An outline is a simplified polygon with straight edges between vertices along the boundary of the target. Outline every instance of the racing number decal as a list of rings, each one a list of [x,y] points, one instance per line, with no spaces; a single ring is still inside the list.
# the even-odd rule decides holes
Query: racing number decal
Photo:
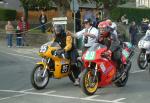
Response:
[[[62,73],[67,73],[69,70],[69,65],[67,63],[66,65],[62,65],[61,72]]]
[[[93,51],[89,52],[89,50],[86,54],[85,59],[90,60],[96,59],[95,58],[95,52]]]

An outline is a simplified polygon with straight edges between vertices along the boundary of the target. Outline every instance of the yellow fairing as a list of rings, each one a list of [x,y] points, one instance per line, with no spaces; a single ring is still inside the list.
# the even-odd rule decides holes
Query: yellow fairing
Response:
[[[70,60],[62,58],[61,58],[57,56],[52,55],[52,51],[54,51],[61,48],[57,47],[54,47],[48,46],[47,51],[43,53],[39,53],[40,56],[44,58],[51,58],[55,63],[55,71],[53,71],[53,76],[54,78],[58,78],[58,79],[63,77],[68,76],[69,70],[68,68],[67,71],[63,73],[62,72],[62,67],[64,64],[68,66],[69,69],[70,64]],[[46,63],[40,62],[36,64],[40,64],[44,65],[44,68],[46,68]],[[49,70],[51,67],[48,67]]]
[[[62,71],[62,65],[64,64],[68,64],[68,66],[70,61],[66,59],[60,58],[58,58],[60,59],[55,61],[55,65],[54,78],[61,78],[67,76],[68,76],[69,71],[65,73],[60,72]]]
[[[38,62],[35,64],[39,65],[43,65],[44,67],[44,69],[46,69],[46,65],[47,66],[45,62]]]

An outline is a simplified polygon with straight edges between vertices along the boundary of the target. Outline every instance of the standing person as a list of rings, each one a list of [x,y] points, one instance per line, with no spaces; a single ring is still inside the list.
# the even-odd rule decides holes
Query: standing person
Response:
[[[79,38],[83,36],[84,44],[84,48],[83,53],[85,51],[92,46],[95,42],[98,35],[98,30],[94,27],[92,26],[93,24],[91,19],[89,18],[90,19],[86,19],[85,18],[84,23],[85,28],[82,30],[76,33],[78,39]]]
[[[96,15],[96,21],[94,27],[98,28],[98,25],[100,21],[100,14],[98,12]]]
[[[83,36],[84,45],[83,49],[82,53],[83,51],[83,53],[95,43],[98,36],[98,30],[94,27],[92,26],[93,24],[91,19],[89,18],[90,19],[86,19],[85,18],[84,23],[85,28],[82,30],[76,33],[78,39],[79,38]],[[79,81],[80,75],[79,76],[75,81],[74,85],[76,86],[79,85]]]
[[[23,44],[21,45],[25,46],[26,45],[27,46],[26,40],[26,36],[27,32],[29,29],[29,24],[27,21],[26,22],[24,17],[21,17],[20,22],[19,20],[18,25],[20,29],[20,31],[22,35],[22,38],[23,42],[22,40]]]
[[[17,26],[16,35],[16,47],[22,47],[22,34],[21,34],[19,26]]]
[[[135,46],[136,45],[136,41],[138,30],[137,26],[135,22],[136,21],[133,21],[129,29],[130,37],[132,45]]]
[[[126,24],[127,25],[128,24],[128,20],[126,16],[126,14],[124,14],[121,18],[121,22]]]
[[[76,28],[76,32],[77,32],[81,30],[81,22],[80,18],[81,18],[80,10],[79,9],[75,15]]]
[[[42,34],[43,33],[45,33],[46,27],[45,25],[47,21],[47,18],[45,14],[44,15],[44,11],[41,11],[41,16],[40,14],[39,20],[41,27]]]
[[[8,47],[12,47],[12,39],[14,31],[14,28],[11,22],[12,21],[8,21],[8,22],[5,27],[6,32],[7,36],[7,43]]]
[[[83,16],[83,21],[86,19],[91,19],[93,23],[92,25],[94,26],[96,22],[96,16],[92,10],[91,9],[87,9],[85,12],[85,14]]]

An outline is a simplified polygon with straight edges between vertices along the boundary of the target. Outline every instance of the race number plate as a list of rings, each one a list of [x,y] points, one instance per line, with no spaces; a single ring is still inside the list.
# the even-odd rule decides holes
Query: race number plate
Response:
[[[65,65],[62,65],[61,73],[67,73],[69,70],[69,65],[67,64],[63,64]]]
[[[87,51],[85,57],[86,60],[94,60],[95,58],[96,52],[94,51]]]

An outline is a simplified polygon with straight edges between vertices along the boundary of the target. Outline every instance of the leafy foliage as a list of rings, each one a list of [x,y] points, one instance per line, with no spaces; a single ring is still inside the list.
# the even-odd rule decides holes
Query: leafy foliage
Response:
[[[16,18],[16,13],[17,15],[16,10],[13,10],[0,8],[0,12],[1,16],[0,14],[0,20],[5,20],[3,21],[11,20],[15,20]]]

